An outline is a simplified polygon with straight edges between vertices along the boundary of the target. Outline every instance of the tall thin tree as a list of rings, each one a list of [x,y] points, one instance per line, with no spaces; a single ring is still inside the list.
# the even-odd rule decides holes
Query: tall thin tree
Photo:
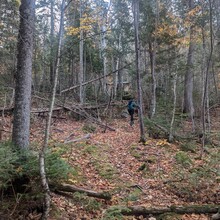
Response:
[[[202,120],[203,134],[201,151],[200,156],[201,158],[203,155],[203,153],[205,145],[205,140],[207,135],[206,132],[207,131],[206,127],[206,123],[207,115],[205,114],[209,114],[209,100],[208,93],[209,75],[209,71],[212,59],[213,51],[213,25],[212,21],[213,17],[212,12],[212,2],[213,1],[209,0],[209,10],[210,28],[210,52],[207,63],[206,71],[205,76],[203,100],[202,101]]]
[[[140,142],[145,143],[146,141],[144,128],[143,115],[143,106],[142,95],[141,86],[140,67],[140,51],[139,32],[139,0],[133,0],[133,9],[134,21],[135,39],[135,46],[136,62],[135,60],[136,68],[137,85],[138,101],[140,107],[139,110],[139,115],[140,133]]]
[[[83,85],[84,77],[84,32],[83,28],[81,28],[82,25],[80,21],[80,41],[79,45],[80,61],[80,70],[78,76],[79,86],[80,84],[79,91],[79,99],[81,104],[85,103],[84,102],[84,89],[82,83]],[[84,19],[83,18],[83,2],[84,1],[80,0],[80,20]]]
[[[192,126],[193,132],[195,128],[194,123],[194,114],[193,95],[193,59],[195,48],[195,28],[193,22],[190,27],[190,39],[188,52],[187,63],[185,78],[184,91],[184,105],[183,112],[189,114],[192,120]],[[194,6],[194,0],[188,0],[189,4],[189,9],[190,11],[193,10]]]
[[[50,107],[47,122],[45,132],[45,137],[44,144],[40,152],[39,157],[40,169],[41,179],[45,195],[44,209],[43,214],[41,218],[42,220],[46,220],[48,218],[50,209],[50,191],[47,180],[46,176],[45,165],[45,154],[47,149],[50,132],[50,128],[51,124],[52,114],[55,101],[56,91],[58,79],[59,68],[61,51],[62,40],[63,36],[64,28],[64,18],[65,4],[65,0],[62,0],[61,8],[60,25],[58,40],[57,60],[56,63],[55,68],[55,72],[53,88],[52,92],[51,99]]]
[[[31,108],[31,95],[32,73],[32,67],[33,45],[34,20],[35,8],[35,0],[22,0],[19,10],[20,12],[20,22],[18,38],[18,44],[17,67],[16,77],[15,98],[15,103],[13,125],[12,140],[14,144],[20,148],[27,149],[29,145],[30,116]]]

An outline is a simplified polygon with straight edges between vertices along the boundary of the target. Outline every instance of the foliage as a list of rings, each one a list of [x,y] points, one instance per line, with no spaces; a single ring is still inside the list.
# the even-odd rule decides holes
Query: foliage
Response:
[[[175,156],[176,162],[184,167],[188,167],[192,164],[192,160],[190,158],[185,152],[181,151],[180,151],[178,152],[177,152]]]
[[[178,165],[175,169],[174,167],[173,178],[175,181],[169,183],[169,187],[172,192],[181,198],[183,198],[187,201],[196,201],[200,200],[206,202],[206,198],[208,200],[216,194],[216,190],[214,186],[217,181],[220,174],[219,169],[217,166],[216,161],[219,160],[219,153],[213,155],[203,161],[194,161],[194,164],[189,157],[186,152],[178,152],[175,157],[178,162]],[[205,193],[208,195],[204,197]]]
[[[124,219],[122,214],[121,213],[120,209],[117,208],[119,207],[112,207],[110,208],[106,211],[104,215],[103,220],[122,220]]]
[[[196,153],[196,149],[197,147],[195,142],[193,141],[187,141],[189,142],[185,142],[180,145],[181,152],[182,151]]]
[[[75,194],[74,192],[73,198],[75,201],[75,202],[80,204],[81,206],[85,207],[85,209],[89,211],[100,210],[101,206],[101,203],[94,198],[91,198],[87,196],[82,193],[80,193],[76,192]]]
[[[77,174],[75,169],[68,164],[63,158],[62,160],[62,155],[58,152],[52,152],[48,151],[46,155],[46,164],[47,176],[51,181],[58,182],[65,180],[67,180],[69,175],[75,175]]]
[[[37,152],[23,150],[19,151],[15,150],[11,144],[12,143],[2,143],[0,146],[0,188],[7,188],[13,181],[23,177],[27,178],[32,182],[36,181],[35,185],[40,183],[39,165],[38,156]],[[46,163],[47,177],[52,181],[61,181],[67,179],[69,174],[76,174],[75,170],[68,165],[61,157],[61,154],[58,152],[48,152],[46,156]]]
[[[14,153],[10,144],[11,143],[5,143],[0,145],[0,188],[7,187],[9,183],[13,180],[14,176],[15,176],[19,174],[21,170],[20,168],[16,167],[16,161],[18,160],[18,156],[15,151]]]

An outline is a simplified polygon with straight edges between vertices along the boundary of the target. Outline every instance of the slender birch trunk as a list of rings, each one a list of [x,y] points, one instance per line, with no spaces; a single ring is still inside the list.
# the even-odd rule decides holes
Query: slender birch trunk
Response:
[[[151,75],[152,79],[151,90],[151,97],[150,110],[149,115],[150,119],[151,117],[152,119],[155,114],[156,110],[156,81],[155,68],[156,58],[156,54],[155,41],[153,45],[151,44],[153,43],[149,42],[149,47],[150,59]]]
[[[104,15],[103,17],[102,20],[103,18],[102,24],[103,22],[101,29],[101,47],[103,63],[103,76],[104,74],[103,83],[103,89],[104,93],[109,95],[108,91],[107,90],[107,76],[106,78],[107,70],[107,65],[106,48],[106,27],[104,23],[105,23],[104,19]]]
[[[50,32],[50,85],[52,89],[54,78],[54,73],[55,65],[54,58],[55,54],[54,47],[55,46],[54,43],[54,24],[55,26],[54,17],[54,0],[51,0],[50,5],[50,14],[51,12],[50,18],[51,22],[50,27],[51,25]]]
[[[153,118],[156,112],[156,90],[157,86],[156,81],[156,74],[155,70],[156,62],[156,58],[157,40],[156,35],[155,35],[153,43],[153,46],[151,42],[149,44],[150,57],[151,67],[151,74],[152,78],[151,95],[150,114],[150,118]],[[159,22],[159,0],[156,0],[156,17],[155,28],[157,31],[157,29]]]
[[[61,11],[60,23],[58,47],[57,54],[57,59],[55,67],[55,75],[53,88],[50,106],[50,110],[48,116],[45,132],[45,137],[44,144],[39,154],[40,172],[42,184],[45,194],[44,203],[44,210],[41,218],[42,220],[46,220],[49,216],[50,206],[50,191],[46,175],[45,164],[45,154],[47,149],[50,132],[50,130],[52,115],[55,99],[56,94],[56,90],[58,79],[59,66],[60,62],[61,46],[63,36],[64,26],[64,14],[65,4],[65,0],[62,0]]]
[[[173,109],[171,122],[170,127],[169,138],[169,142],[172,142],[173,140],[173,125],[175,120],[176,104],[177,95],[176,92],[177,76],[176,72],[174,75],[173,82]]]

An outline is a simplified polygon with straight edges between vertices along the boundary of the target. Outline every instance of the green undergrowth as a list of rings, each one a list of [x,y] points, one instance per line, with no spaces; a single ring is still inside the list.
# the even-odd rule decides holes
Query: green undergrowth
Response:
[[[5,204],[8,208],[6,209],[2,206],[0,209],[0,213],[5,213],[12,211],[9,209],[15,208],[11,216],[16,216],[16,212],[23,209],[26,213],[25,209],[31,210],[30,212],[36,208],[42,206],[43,192],[41,184],[39,162],[38,156],[38,152],[32,149],[28,150],[19,150],[13,147],[11,143],[0,143],[0,182],[1,202]],[[69,175],[77,175],[75,169],[70,166],[62,157],[63,151],[56,151],[48,150],[45,156],[46,174],[50,182],[59,182],[66,181],[69,177]],[[28,203],[28,207],[26,207]]]
[[[116,168],[110,163],[108,158],[109,156],[107,150],[108,150],[108,146],[99,146],[91,145],[87,145],[82,148],[81,152],[89,157],[90,157],[90,161],[93,165],[100,176],[101,177],[105,179],[111,180],[115,178],[116,178],[118,173]]]
[[[74,204],[80,204],[78,205],[83,206],[86,211],[93,211],[100,210],[102,205],[102,203],[96,199],[91,197],[89,197],[86,195],[85,194],[76,192],[76,193],[73,194],[73,200]]]
[[[210,154],[205,154],[202,159],[196,159],[198,158],[196,154],[190,150],[189,151],[187,146],[187,151],[181,151],[177,152],[174,156],[175,164],[173,167],[173,171],[170,176],[170,181],[168,181],[168,187],[172,192],[185,201],[190,202],[202,201],[207,203],[212,202],[217,202],[217,200],[215,201],[217,190],[216,186],[218,185],[218,180],[220,176],[220,171],[218,166],[220,159],[220,153],[218,152]],[[182,149],[182,146],[179,147]]]

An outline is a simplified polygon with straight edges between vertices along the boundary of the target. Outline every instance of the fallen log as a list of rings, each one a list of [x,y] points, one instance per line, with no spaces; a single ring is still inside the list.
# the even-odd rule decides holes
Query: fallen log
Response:
[[[71,135],[64,141],[65,145],[67,143],[72,143],[80,141],[85,139],[89,139],[91,136],[91,134],[86,134],[86,135],[80,138],[78,138],[71,140],[70,137],[71,139]]]
[[[58,191],[68,192],[73,193],[78,192],[83,193],[88,196],[98,198],[107,200],[111,200],[111,194],[108,192],[98,192],[86,189],[72,185],[68,184],[62,184],[58,185],[54,184],[49,184],[51,190],[55,192]]]
[[[32,108],[31,113],[38,113],[39,114],[44,113],[48,113],[49,112],[49,108],[45,108],[41,109],[33,109]],[[60,107],[56,107],[58,108],[53,108],[53,111],[60,111],[64,108]]]
[[[111,209],[117,210],[122,214],[126,216],[147,216],[151,214],[154,215],[159,215],[168,213],[183,214],[209,214],[218,212],[219,205],[213,205],[209,204],[207,205],[201,205],[181,206],[174,206],[158,208],[151,207],[137,206],[132,206],[128,207],[122,206],[116,206],[107,210],[111,211]]]
[[[12,114],[14,110],[14,107],[7,107],[5,108],[0,108],[0,114],[4,114],[2,113],[8,114]]]

